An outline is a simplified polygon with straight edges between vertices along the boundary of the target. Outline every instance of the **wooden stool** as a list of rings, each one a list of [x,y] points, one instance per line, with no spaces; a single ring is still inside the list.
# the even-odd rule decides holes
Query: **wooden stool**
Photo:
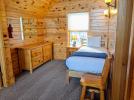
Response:
[[[87,90],[90,92],[90,97],[86,98],[86,100],[94,100],[94,97],[95,93],[101,93],[96,89],[91,89]],[[85,92],[84,90],[82,95],[81,95],[83,99],[85,96],[86,90],[85,88]]]
[[[90,94],[91,92],[90,100],[94,100],[94,97],[95,93],[101,93],[96,89],[89,89]]]
[[[89,87],[98,88],[100,91],[100,100],[105,100],[104,97],[104,89],[103,85],[100,84],[102,84],[101,77],[99,76],[92,75],[88,74],[90,75],[85,75],[81,78],[80,83],[81,81],[82,88],[81,99],[79,100],[84,100],[86,91],[86,87],[89,86]],[[94,94],[95,90],[92,90],[91,95],[91,99],[93,100],[94,96]]]

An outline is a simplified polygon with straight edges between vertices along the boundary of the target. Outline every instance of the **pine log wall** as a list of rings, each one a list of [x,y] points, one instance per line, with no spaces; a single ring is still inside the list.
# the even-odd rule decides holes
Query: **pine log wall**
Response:
[[[16,48],[17,47],[24,45],[31,44],[44,41],[44,29],[40,29],[40,28],[36,31],[38,31],[37,37],[24,40],[21,39],[20,28],[20,17],[27,18],[31,18],[38,19],[39,23],[40,21],[44,21],[44,17],[43,17],[45,12],[43,11],[46,11],[48,10],[47,6],[46,7],[42,6],[45,5],[46,5],[48,5],[50,0],[49,0],[45,3],[39,2],[41,3],[44,4],[42,5],[37,5],[37,4],[38,2],[32,2],[32,0],[26,1],[20,1],[14,0],[16,1],[6,0],[0,0],[0,23],[2,26],[1,33],[0,33],[3,37],[4,36],[4,41],[6,48],[4,48],[5,52],[6,53],[3,53],[4,51],[0,50],[2,55],[3,54],[5,54],[2,56],[6,56],[2,58],[0,59],[4,59],[3,64],[3,66],[2,63],[0,64],[4,67],[1,67],[3,76],[3,80],[4,86],[8,86],[14,84],[15,75],[18,75],[20,72],[21,71],[19,67],[18,57],[17,52],[18,52]],[[11,24],[13,28],[13,38],[9,38],[7,29],[9,24]],[[44,9],[40,10],[39,7],[39,6],[47,10],[42,10]],[[32,5],[36,5],[35,7],[34,7],[35,9],[32,8]],[[3,43],[3,41],[1,38],[1,43]],[[38,13],[42,14],[42,16],[38,14]],[[29,11],[25,10],[27,9],[31,11]],[[2,45],[1,48],[3,48]],[[2,35],[3,33],[4,35]],[[6,60],[5,58],[6,57]]]
[[[0,37],[1,43],[0,41],[1,54],[2,58],[1,59],[2,61],[1,66],[4,86],[8,86],[14,84],[14,76],[19,73],[19,71],[18,67],[19,67],[17,51],[16,47],[18,47],[24,45],[31,44],[44,41],[45,30],[40,28],[37,29],[37,33],[38,33],[36,37],[24,40],[21,39],[20,28],[20,17],[27,18],[33,18],[38,20],[38,22],[44,22],[44,17],[41,17],[45,15],[45,14],[49,9],[55,2],[57,0],[44,0],[40,1],[26,0],[0,0],[0,25],[2,25],[2,27],[0,27]],[[7,28],[10,23],[13,27],[13,38],[11,39],[9,39]]]
[[[39,42],[44,40],[45,30],[43,29],[38,28],[38,30],[37,28],[38,33],[37,37],[29,39],[27,39],[23,41],[21,40],[20,27],[20,17],[27,18],[32,18],[38,20],[40,22],[44,22],[44,16],[48,11],[50,7],[52,7],[57,0],[35,0],[37,1],[33,0],[6,0],[4,1],[6,8],[6,16],[8,23],[6,24],[12,24],[13,28],[13,37],[15,38],[11,39],[10,38],[10,42],[13,47],[18,46],[25,44],[29,44]]]
[[[59,0],[59,2],[54,5],[50,10],[45,18],[46,30],[46,37],[45,37],[48,41],[52,41],[54,44],[54,58],[57,59],[65,59],[66,57],[67,36],[67,15],[68,13],[79,12],[89,12],[90,17],[89,20],[90,26],[89,28],[90,30],[88,34],[91,35],[95,36],[98,35],[102,37],[102,46],[105,47],[106,47],[108,32],[108,20],[109,22],[109,30],[110,30],[109,34],[110,40],[109,47],[110,49],[114,49],[115,45],[115,41],[116,25],[117,19],[116,15],[111,17],[109,20],[107,16],[106,18],[104,15],[104,9],[106,9],[106,5],[104,2],[104,0]]]
[[[114,49],[115,42],[116,22],[116,16],[112,16],[111,19],[106,18],[103,13],[105,8],[107,8],[105,2],[104,4],[104,0],[42,0],[40,3],[38,0],[33,2],[33,0],[5,0],[0,0],[0,16],[2,20],[1,22],[3,25],[2,33],[4,34],[4,42],[7,47],[8,44],[8,48],[5,48],[8,55],[6,56],[10,55],[8,60],[7,61],[11,62],[11,55],[16,59],[18,59],[16,54],[16,50],[15,48],[22,45],[25,45],[42,41],[46,40],[49,41],[53,42],[54,52],[54,59],[65,59],[66,57],[67,36],[67,15],[68,13],[79,12],[89,12],[90,17],[89,20],[90,26],[89,28],[90,30],[88,34],[91,35],[97,35],[102,36],[102,47],[106,47],[108,32],[108,20],[110,23],[110,39],[109,48]],[[19,18],[21,17],[26,18],[31,18],[40,19],[44,24],[44,29],[42,30],[38,29],[38,33],[37,37],[32,38],[24,40],[21,40],[20,27],[20,22]],[[9,76],[11,77],[7,77],[8,82],[4,82],[9,84],[13,83],[14,77],[13,79],[12,70],[12,66],[6,66],[9,67],[5,70],[6,75],[8,75],[7,72],[11,72]],[[8,24],[12,24],[13,28],[13,39],[9,39],[8,37],[7,30]],[[13,68],[15,64],[16,66],[18,62],[17,61],[15,62],[17,63],[13,64]]]
[[[43,21],[43,18],[38,18],[37,16],[30,14],[20,12],[22,13],[20,13],[9,11],[7,11],[7,16],[8,24],[11,24],[13,28],[13,38],[10,39],[10,43],[12,46],[13,47],[22,46],[20,45],[25,45],[38,42],[41,41],[45,40],[44,39],[44,36],[45,32],[44,34],[45,31],[41,29],[36,29],[39,31],[37,35],[37,37],[26,39],[22,40],[21,37],[20,21],[20,17],[23,17],[24,19],[27,18],[25,19],[30,18],[39,19]]]
[[[27,18],[32,18],[36,19],[40,22],[44,22],[44,16],[54,4],[55,4],[57,0],[5,0],[4,3],[5,1],[6,11],[6,15],[7,15],[6,17],[8,21],[8,24],[12,24],[13,26],[13,37],[15,38],[11,39],[10,38],[10,42],[12,46],[17,46],[25,44],[29,44],[39,42],[44,40],[45,30],[43,29],[37,29],[38,33],[37,37],[29,39],[27,39],[23,41],[21,40],[20,29],[20,19],[19,19],[20,17]]]
[[[32,19],[37,20],[37,23],[44,23],[44,17],[42,17],[48,9],[50,5],[51,7],[52,5],[51,0],[45,0],[41,2],[42,1],[25,0],[23,1],[19,0],[21,1],[16,0],[12,1],[11,0],[7,0],[5,1],[6,5],[6,13],[7,23],[8,25],[11,24],[13,28],[13,34],[12,32],[13,38],[10,38],[9,41],[10,46],[13,69],[14,76],[16,76],[20,74],[21,73],[21,69],[19,65],[18,50],[15,48],[24,45],[33,44],[35,43],[44,41],[45,32],[44,25],[42,28],[38,28],[36,29],[37,33],[37,36],[30,38],[22,40],[21,34],[20,17],[24,18],[25,19]],[[41,26],[37,26],[35,27],[39,27]]]

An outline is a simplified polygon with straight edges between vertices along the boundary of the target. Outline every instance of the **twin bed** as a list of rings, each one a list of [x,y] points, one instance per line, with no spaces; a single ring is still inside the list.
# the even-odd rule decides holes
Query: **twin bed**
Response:
[[[80,78],[84,75],[83,74],[101,75],[102,75],[103,72],[106,66],[107,61],[109,61],[109,57],[107,52],[106,50],[98,49],[90,47],[81,47],[78,51],[74,52],[71,56],[66,59],[66,65],[68,70],[67,71],[67,78],[69,81],[71,77],[75,77]]]

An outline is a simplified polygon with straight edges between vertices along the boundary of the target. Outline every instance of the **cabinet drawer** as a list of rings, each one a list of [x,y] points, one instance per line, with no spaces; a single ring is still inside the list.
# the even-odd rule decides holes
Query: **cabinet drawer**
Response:
[[[39,48],[33,49],[31,52],[31,54],[32,58],[37,56],[42,55],[42,48],[41,47]]]
[[[32,61],[39,59],[43,59],[43,55],[42,54],[34,57],[32,57]]]
[[[37,67],[37,66],[43,62],[43,58],[35,58],[37,59],[33,59],[32,62],[32,67],[33,69]]]

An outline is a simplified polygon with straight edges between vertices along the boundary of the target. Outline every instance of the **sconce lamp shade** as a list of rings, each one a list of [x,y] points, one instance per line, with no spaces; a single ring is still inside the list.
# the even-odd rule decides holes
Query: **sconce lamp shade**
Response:
[[[107,17],[109,14],[109,12],[107,8],[105,11],[104,9],[104,15]]]
[[[113,1],[111,0],[105,0],[106,5],[107,4],[109,4]]]
[[[106,17],[116,15],[117,13],[117,9],[109,9],[111,10],[106,9],[105,11],[104,9],[104,14]]]
[[[112,9],[110,13],[113,15],[116,15],[117,13],[117,9]]]

